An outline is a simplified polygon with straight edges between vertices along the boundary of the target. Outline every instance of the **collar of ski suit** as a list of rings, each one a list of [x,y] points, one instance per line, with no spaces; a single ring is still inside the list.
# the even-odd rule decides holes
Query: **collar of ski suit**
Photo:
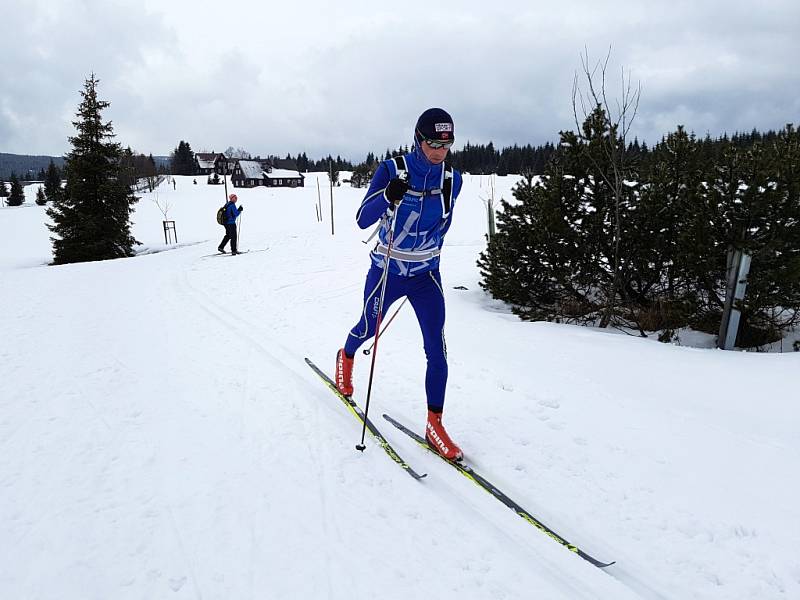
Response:
[[[408,161],[407,159],[407,169],[415,171],[415,174],[421,175],[440,174],[445,162],[445,161],[438,164],[434,164],[426,157],[424,153],[418,145],[415,145],[413,151],[406,155],[414,160]]]

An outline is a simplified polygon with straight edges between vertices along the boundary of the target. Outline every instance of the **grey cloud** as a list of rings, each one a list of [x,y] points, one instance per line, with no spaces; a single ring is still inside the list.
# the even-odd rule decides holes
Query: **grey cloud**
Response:
[[[101,79],[101,96],[109,100],[119,141],[142,152],[167,153],[183,138],[197,148],[244,147],[255,153],[338,154],[352,158],[410,143],[414,120],[423,108],[442,105],[455,116],[458,142],[507,144],[555,142],[559,130],[574,127],[571,106],[572,80],[585,47],[596,61],[612,48],[608,87],[611,98],[618,96],[620,68],[626,68],[644,87],[634,134],[652,144],[680,123],[700,134],[779,127],[798,118],[800,79],[794,57],[800,55],[797,28],[800,6],[788,1],[701,2],[674,1],[596,3],[585,0],[540,8],[522,0],[488,4],[476,1],[435,3],[409,0],[402,7],[363,1],[337,4],[308,0],[297,8],[232,1],[220,13],[216,3],[190,0],[103,3],[65,0],[58,10],[13,0],[11,29],[16,41],[0,40],[0,51],[14,70],[0,92],[0,151],[57,153],[64,150],[84,77],[93,69]]]
[[[6,23],[10,34],[1,38],[0,51],[8,60],[9,66],[0,97],[7,115],[12,115],[12,124],[1,141],[4,151],[58,154],[66,150],[66,137],[74,133],[71,123],[79,102],[84,79],[93,71],[101,81],[101,97],[114,99],[119,80],[142,60],[142,50],[155,43],[162,43],[169,38],[159,18],[144,13],[140,5],[133,2],[116,2],[112,5],[97,1],[56,3],[46,4],[13,1],[3,12],[9,19]]]

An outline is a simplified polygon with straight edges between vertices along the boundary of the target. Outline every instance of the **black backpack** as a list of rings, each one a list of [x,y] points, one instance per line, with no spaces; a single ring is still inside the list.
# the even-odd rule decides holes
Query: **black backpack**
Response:
[[[225,224],[225,211],[227,204],[222,207],[218,209],[216,216],[217,223],[224,226]]]

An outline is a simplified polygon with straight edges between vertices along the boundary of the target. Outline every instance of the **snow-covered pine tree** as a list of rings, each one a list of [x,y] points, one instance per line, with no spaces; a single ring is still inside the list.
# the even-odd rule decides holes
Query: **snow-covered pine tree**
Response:
[[[636,184],[624,185],[617,194],[612,184],[614,167],[608,145],[620,142],[600,106],[584,122],[580,137],[573,132],[562,132],[559,147],[540,181],[536,182],[529,176],[514,188],[515,203],[502,201],[502,210],[498,214],[497,232],[478,261],[483,278],[481,285],[496,297],[512,304],[515,312],[524,318],[585,323],[596,322],[610,311],[614,318],[629,319],[631,281],[636,275],[631,257],[636,254],[636,238],[630,235],[633,205],[636,197]],[[617,219],[621,221],[622,234],[619,252],[619,281],[615,284],[615,231]],[[637,178],[631,171],[619,174],[627,181],[635,182]]]
[[[114,136],[112,122],[103,122],[101,113],[111,103],[98,99],[97,88],[99,81],[92,73],[80,93],[83,99],[76,114],[78,120],[73,122],[78,134],[69,138],[73,148],[66,157],[65,168],[67,183],[63,194],[46,210],[54,224],[48,226],[53,234],[54,264],[61,264],[133,256],[133,246],[138,243],[130,233],[130,215],[137,200],[121,175],[121,146],[111,141]]]
[[[23,188],[16,174],[12,173],[10,177],[10,192],[6,202],[8,206],[21,206],[24,202],[24,193]]]
[[[44,206],[47,202],[46,196],[42,186],[40,185],[37,190],[35,200],[36,204],[40,206]]]
[[[495,297],[511,304],[515,313],[526,319],[585,322],[585,316],[596,311],[591,296],[592,285],[587,283],[585,262],[588,246],[582,238],[581,222],[587,212],[582,200],[589,165],[577,147],[579,143],[573,132],[561,134],[561,143],[541,180],[535,181],[532,175],[527,176],[513,188],[514,203],[501,199],[502,210],[498,212],[497,230],[478,262],[482,276],[481,286]]]
[[[738,147],[732,143],[728,151],[737,158],[726,161],[731,170],[720,170],[710,190],[722,207],[727,230],[722,242],[730,248],[741,249],[751,255],[752,259],[745,298],[741,306],[741,318],[737,345],[744,347],[760,346],[780,339],[782,332],[800,323],[800,134],[789,124],[773,141],[757,141],[749,148]],[[739,180],[735,191],[733,182]]]
[[[630,281],[629,295],[638,301],[640,308],[634,310],[633,319],[642,330],[672,330],[685,326],[697,303],[696,282],[701,275],[708,274],[710,263],[719,257],[710,251],[709,242],[715,235],[707,230],[717,225],[702,216],[706,213],[703,197],[706,189],[698,145],[693,135],[689,135],[681,125],[671,133],[655,146],[640,172],[642,182],[633,220],[636,252],[630,257],[637,276]]]

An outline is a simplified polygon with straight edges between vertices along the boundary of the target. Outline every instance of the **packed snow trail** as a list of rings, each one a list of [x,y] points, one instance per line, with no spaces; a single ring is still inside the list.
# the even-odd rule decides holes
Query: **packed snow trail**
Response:
[[[0,526],[0,596],[11,598],[367,597],[405,598],[412,596],[575,599],[692,598],[716,600],[785,599],[800,596],[795,550],[800,544],[797,484],[782,475],[793,471],[800,448],[797,406],[791,391],[800,356],[729,353],[683,348],[580,328],[519,321],[480,290],[475,259],[485,243],[480,177],[469,177],[442,256],[450,372],[446,410],[447,427],[481,472],[560,534],[593,554],[618,560],[604,573],[565,550],[401,435],[383,431],[402,456],[429,474],[422,482],[413,481],[369,441],[363,454],[352,449],[360,434],[357,424],[302,361],[307,353],[332,370],[334,355],[358,315],[368,258],[352,220],[361,192],[337,187],[337,234],[315,220],[316,187],[310,174],[307,189],[240,190],[246,209],[242,248],[270,250],[224,260],[206,259],[223,235],[214,221],[219,189],[178,178],[177,190],[158,188],[161,199],[170,197],[182,247],[162,246],[161,215],[147,193],[136,208],[134,234],[150,254],[131,259],[46,268],[50,247],[42,207],[0,209]],[[389,412],[420,431],[424,423],[424,354],[413,312],[403,308],[382,340],[371,413]],[[355,371],[356,396],[365,390],[369,362],[359,355]],[[514,180],[499,178],[498,193],[506,195]]]

